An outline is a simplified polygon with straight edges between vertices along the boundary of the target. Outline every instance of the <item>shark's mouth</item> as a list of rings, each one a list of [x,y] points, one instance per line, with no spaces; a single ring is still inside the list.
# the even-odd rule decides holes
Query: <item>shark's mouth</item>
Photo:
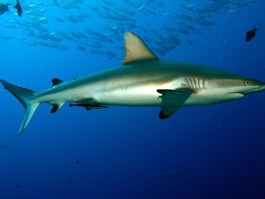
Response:
[[[236,92],[234,93],[239,93],[243,95],[246,95],[254,93],[260,92],[264,90],[265,90],[265,86],[259,86],[254,88],[248,89],[240,92]]]
[[[230,93],[238,97],[238,98],[242,98],[246,95],[244,93],[238,92],[234,92]]]

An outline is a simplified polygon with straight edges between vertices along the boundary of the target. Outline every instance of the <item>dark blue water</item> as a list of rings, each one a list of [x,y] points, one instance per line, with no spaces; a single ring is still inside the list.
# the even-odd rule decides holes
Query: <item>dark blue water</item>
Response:
[[[9,93],[3,89],[0,92],[0,117],[1,121],[0,142],[0,199],[32,199],[63,198],[92,199],[176,199],[221,199],[225,198],[256,199],[265,199],[265,140],[264,103],[265,93],[259,93],[248,96],[241,100],[217,105],[183,108],[167,120],[158,119],[159,107],[145,108],[111,107],[107,109],[86,111],[82,108],[64,106],[54,114],[49,113],[51,106],[43,104],[39,107],[29,125],[21,136],[16,136],[23,114],[23,106]],[[265,81],[265,34],[264,13],[265,3],[261,0],[255,3],[243,6],[235,13],[227,12],[213,13],[210,19],[215,24],[210,26],[198,26],[202,34],[180,34],[181,44],[163,54],[159,54],[158,50],[153,50],[160,58],[197,63],[216,67],[260,80]],[[51,87],[51,79],[56,77],[66,81],[75,78],[120,65],[124,52],[116,46],[122,46],[122,33],[117,34],[113,44],[102,42],[102,49],[114,52],[116,56],[111,60],[105,55],[86,53],[73,47],[80,40],[60,42],[70,50],[64,51],[39,45],[32,47],[15,36],[25,37],[27,41],[37,42],[41,39],[25,34],[25,24],[17,29],[6,28],[1,35],[10,36],[9,40],[1,39],[0,52],[1,63],[0,68],[0,78],[36,91],[40,91]],[[158,13],[170,13],[170,16],[165,16],[146,14],[140,14],[135,17],[136,22],[140,21],[151,29],[149,34],[145,35],[148,46],[156,48],[160,46],[156,44],[156,33],[166,34],[161,26],[172,27],[177,26],[171,16],[180,13],[187,13],[172,0],[159,8],[153,9]],[[103,32],[103,26],[112,26],[110,19],[99,16],[90,10],[91,17],[87,23],[73,23],[73,27],[62,27],[69,22],[55,23],[51,16],[61,16],[55,6],[40,5],[47,10],[48,23],[43,25],[51,31],[59,30],[82,30],[85,26],[97,32]],[[0,15],[6,21],[13,18],[21,23],[33,14],[25,12],[19,20],[13,8],[11,12]],[[245,42],[245,33],[256,25],[261,28],[251,42]],[[63,9],[62,15],[84,12],[86,3],[76,3],[83,8]],[[124,30],[136,32],[139,36],[145,33],[136,27]],[[197,1],[182,1],[185,6]],[[22,6],[28,7],[28,2],[21,1]],[[36,0],[32,4],[44,3]],[[189,44],[187,40],[192,41],[193,45]],[[112,1],[119,5],[120,1]]]

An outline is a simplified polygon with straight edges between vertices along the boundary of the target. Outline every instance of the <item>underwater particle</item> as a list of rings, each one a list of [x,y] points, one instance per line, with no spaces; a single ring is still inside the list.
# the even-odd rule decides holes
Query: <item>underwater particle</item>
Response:
[[[194,43],[190,40],[189,39],[187,40],[189,45],[192,46],[194,46]]]
[[[253,29],[248,31],[246,35],[246,42],[250,41],[251,40],[255,37],[257,29],[258,30],[260,30],[255,27],[253,27]]]
[[[77,159],[76,164],[80,164],[80,161],[78,160]]]
[[[72,177],[68,178],[68,181],[69,183],[72,182]]]
[[[20,184],[16,184],[16,188],[19,189],[21,188],[21,185]]]
[[[77,75],[74,74],[72,77],[73,80],[77,79]]]

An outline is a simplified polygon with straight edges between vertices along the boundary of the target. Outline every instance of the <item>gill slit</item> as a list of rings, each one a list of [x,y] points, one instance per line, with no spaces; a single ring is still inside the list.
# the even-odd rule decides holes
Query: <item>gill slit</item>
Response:
[[[195,77],[188,77],[187,80],[188,83],[190,88],[195,89],[201,89],[205,88],[206,84],[205,80],[203,78]]]

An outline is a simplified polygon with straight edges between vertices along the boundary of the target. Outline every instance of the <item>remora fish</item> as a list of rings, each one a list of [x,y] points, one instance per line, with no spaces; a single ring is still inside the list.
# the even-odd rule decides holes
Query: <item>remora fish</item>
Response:
[[[28,89],[14,85],[3,80],[0,80],[4,87],[8,90],[21,102],[25,109],[24,117],[18,133],[19,136],[26,127],[40,103],[47,103],[53,105],[51,113],[56,112],[61,106],[67,102],[73,102],[78,106],[84,107],[88,110],[94,108],[105,108],[105,105],[128,106],[137,106],[141,107],[156,106],[160,106],[162,109],[159,115],[161,119],[167,118],[174,114],[180,107],[206,105],[220,103],[240,99],[249,94],[259,92],[265,90],[265,83],[233,73],[211,67],[188,63],[164,60],[160,60],[146,45],[138,36],[130,32],[125,33],[125,46],[126,52],[122,66],[65,82],[57,78],[53,79],[53,87],[38,93]]]

